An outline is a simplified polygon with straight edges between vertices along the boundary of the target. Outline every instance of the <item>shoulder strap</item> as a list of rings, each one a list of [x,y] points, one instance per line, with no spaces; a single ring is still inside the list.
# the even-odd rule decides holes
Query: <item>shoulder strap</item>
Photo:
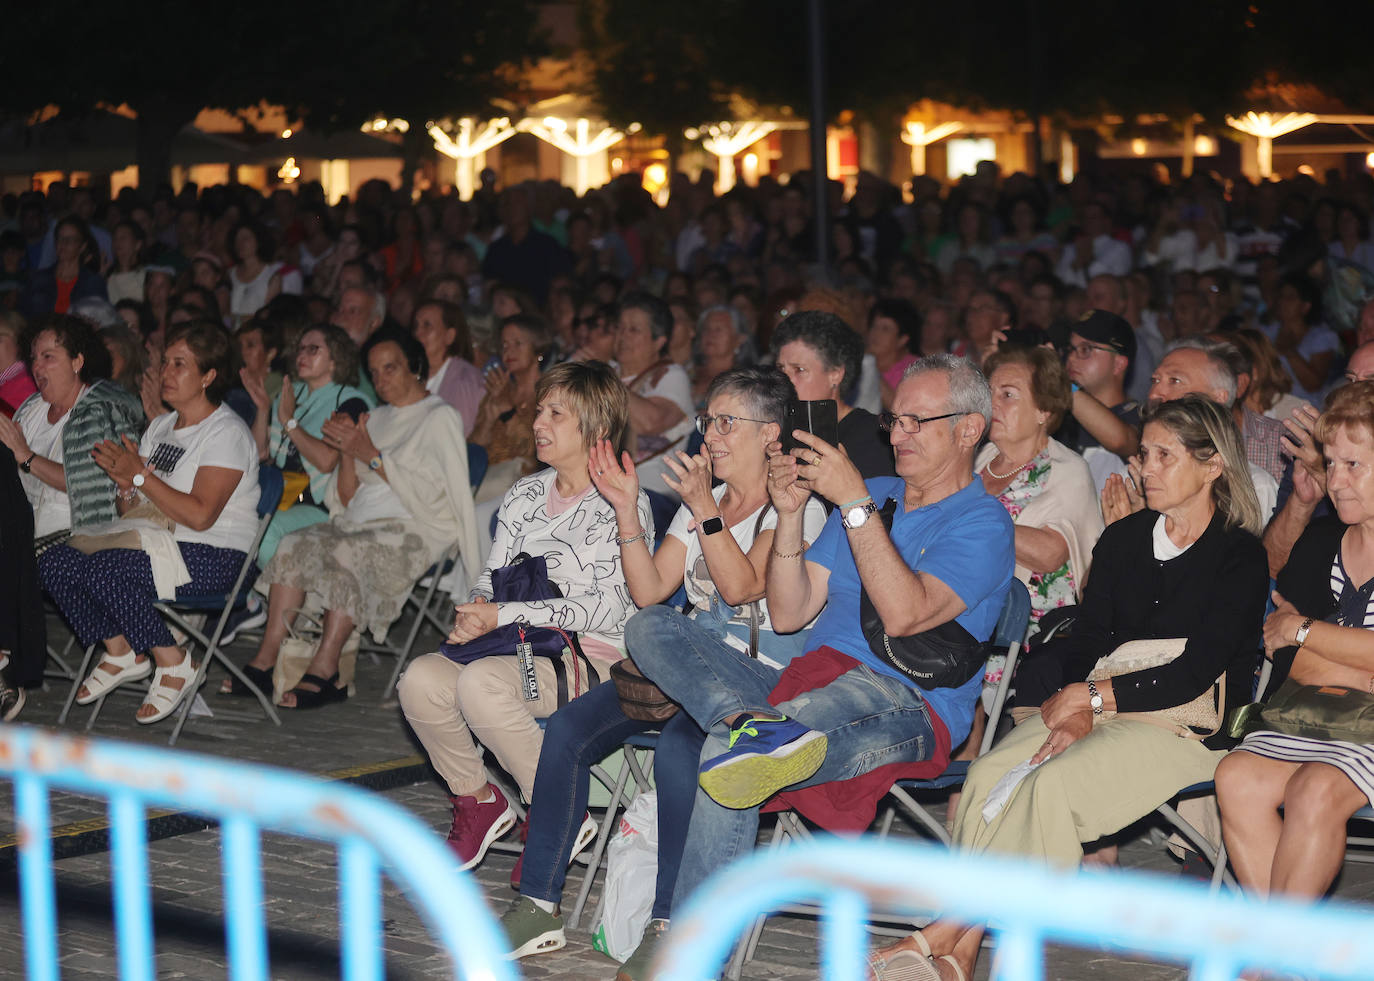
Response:
[[[760,622],[761,616],[758,600],[749,603],[750,629],[749,656],[754,659],[758,658]],[[751,548],[760,533],[764,519],[773,506],[771,499],[761,508],[755,523],[751,540]]]

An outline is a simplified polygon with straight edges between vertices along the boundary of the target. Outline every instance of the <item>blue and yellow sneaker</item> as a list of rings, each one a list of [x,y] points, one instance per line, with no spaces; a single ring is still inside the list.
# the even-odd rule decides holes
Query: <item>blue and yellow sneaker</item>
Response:
[[[824,733],[810,729],[787,716],[744,716],[731,730],[727,751],[701,765],[699,784],[717,802],[732,809],[744,809],[757,806],[779,791],[809,778],[821,767],[827,753],[827,739]]]

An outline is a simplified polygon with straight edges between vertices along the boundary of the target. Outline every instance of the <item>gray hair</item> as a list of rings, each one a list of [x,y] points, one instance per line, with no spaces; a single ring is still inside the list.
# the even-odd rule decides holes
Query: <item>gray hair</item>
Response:
[[[718,314],[725,314],[729,316],[732,328],[740,340],[736,350],[735,365],[750,365],[757,361],[757,353],[752,339],[748,334],[742,315],[735,307],[725,304],[716,304],[705,309],[697,318],[695,336],[693,342],[693,358],[699,362],[701,358],[701,338],[709,318]]]
[[[1226,395],[1225,408],[1232,408],[1236,400],[1238,387],[1238,374],[1244,373],[1245,359],[1235,345],[1225,341],[1213,340],[1204,336],[1192,336],[1177,341],[1166,350],[1166,356],[1178,350],[1198,350],[1206,356],[1210,375],[1210,388],[1223,391]]]
[[[964,414],[975,414],[983,417],[985,433],[990,424],[992,408],[992,400],[990,386],[986,377],[974,364],[966,359],[945,353],[922,357],[907,367],[903,375],[903,381],[925,373],[938,372],[945,375],[949,389],[948,411]]]

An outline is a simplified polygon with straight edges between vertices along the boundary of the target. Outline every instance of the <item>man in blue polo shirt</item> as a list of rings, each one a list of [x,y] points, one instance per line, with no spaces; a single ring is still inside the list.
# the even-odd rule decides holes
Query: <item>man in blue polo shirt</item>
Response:
[[[921,359],[909,368],[882,423],[890,431],[898,476],[864,481],[842,451],[805,432],[795,434],[806,445],[792,455],[775,454],[770,460],[769,492],[779,516],[767,573],[767,600],[775,631],[796,631],[817,617],[807,645],[811,653],[782,672],[753,661],[712,656],[713,648],[664,636],[634,647],[638,666],[707,731],[701,775],[675,895],[681,901],[713,870],[754,845],[760,804],[777,792],[859,777],[884,765],[929,760],[934,752],[936,724],[948,731],[948,746],[966,738],[982,680],[981,670],[959,687],[925,689],[869,648],[860,620],[861,582],[889,637],[908,637],[954,620],[978,641],[986,641],[995,627],[1013,571],[1013,528],[1005,509],[987,493],[973,472],[973,459],[991,418],[989,383],[971,363],[945,354]],[[835,505],[826,527],[808,551],[802,547],[802,513],[812,492]],[[822,681],[775,706],[767,700],[776,685],[806,661]],[[895,506],[890,533],[876,513],[890,499]]]

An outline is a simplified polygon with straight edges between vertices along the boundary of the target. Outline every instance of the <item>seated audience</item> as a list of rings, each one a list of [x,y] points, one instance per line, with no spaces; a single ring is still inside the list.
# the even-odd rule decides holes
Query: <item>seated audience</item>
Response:
[[[441,300],[428,300],[420,304],[415,311],[412,333],[425,349],[429,372],[426,388],[429,393],[437,395],[455,409],[463,419],[465,434],[470,436],[477,420],[486,385],[481,372],[472,361],[473,351],[465,318],[461,306]]]
[[[1139,445],[1140,404],[1126,395],[1124,385],[1137,351],[1135,332],[1123,318],[1105,311],[1093,310],[1087,318],[1071,325],[1066,363],[1072,387],[1070,416],[1056,437],[1083,456],[1089,466],[1099,493],[1112,473],[1126,473],[1125,460],[1134,455]]]
[[[169,557],[157,533],[140,532],[143,548],[113,547],[88,554],[61,543],[39,557],[43,583],[83,646],[103,642],[104,654],[77,694],[77,704],[89,704],[123,683],[152,676],[150,688],[135,717],[139,723],[155,723],[173,712],[188,690],[196,668],[187,652],[179,647],[153,603],[160,598],[172,599],[168,581],[180,579],[173,592],[178,599],[228,591],[237,577],[256,532],[258,499],[257,456],[248,427],[221,401],[232,380],[229,337],[219,325],[196,323],[169,331],[161,376],[161,398],[172,410],[154,419],[137,445],[126,433],[95,445],[94,460],[116,485],[119,513],[157,511],[156,524],[167,527],[176,546]]]
[[[622,560],[631,597],[639,608],[663,602],[683,586],[693,611],[689,618],[716,656],[743,662],[750,658],[751,620],[757,629],[757,663],[779,669],[805,648],[806,630],[784,635],[774,633],[763,594],[765,573],[778,516],[767,497],[767,446],[779,438],[782,414],[793,389],[785,377],[772,368],[733,368],[716,377],[708,395],[706,413],[697,418],[706,438],[702,453],[664,458],[684,503],[657,552],[650,554],[636,472],[628,453],[618,458],[613,446],[603,442],[593,453],[593,481],[614,506]],[[654,761],[659,816],[657,872],[651,918],[639,947],[620,969],[619,977],[647,981],[652,957],[667,926],[697,786],[697,765],[705,733],[689,714],[679,711],[662,726],[626,717],[614,683],[607,682],[564,707],[550,719],[535,781],[529,836],[518,877],[521,895],[502,919],[514,957],[549,952],[565,946],[562,918],[557,910],[567,865],[584,840],[576,825],[586,809],[590,767],[634,733],[661,728]],[[818,500],[810,500],[804,522],[802,542],[812,542],[826,520]]]
[[[257,553],[259,568],[267,568],[283,536],[329,519],[326,502],[340,454],[337,448],[324,440],[323,426],[340,412],[355,423],[375,402],[358,388],[358,353],[350,338],[341,328],[324,324],[311,328],[302,335],[293,360],[294,374],[282,377],[278,393],[270,395],[263,381],[241,370],[242,379],[258,410],[252,429],[260,460],[274,464],[286,474],[302,474],[305,479],[293,504],[274,515]]]
[[[449,642],[459,650],[500,626],[516,623],[578,632],[581,650],[566,649],[561,659],[539,657],[534,661],[535,699],[525,693],[521,665],[514,655],[487,656],[461,665],[441,652],[424,655],[410,665],[397,686],[403,713],[451,793],[453,821],[447,840],[466,870],[480,863],[490,844],[515,826],[515,814],[502,791],[489,781],[478,738],[515,779],[524,799],[535,799],[535,770],[545,735],[536,723],[607,678],[610,664],[624,656],[623,626],[632,610],[625,580],[613,506],[594,486],[588,463],[593,445],[602,440],[623,451],[628,427],[627,394],[613,371],[602,363],[556,365],[537,381],[533,430],[537,456],[546,469],[517,481],[501,502],[492,552],[466,603],[458,605]],[[550,580],[562,596],[548,601],[494,602],[491,575],[523,555],[545,557]],[[647,499],[641,494],[630,495],[631,523],[651,522]]]
[[[922,337],[921,317],[917,309],[905,300],[888,300],[878,301],[869,312],[866,351],[873,356],[879,377],[883,409],[891,409],[892,399],[906,369],[916,358],[911,349],[913,341],[919,342]]]
[[[0,315],[0,414],[11,419],[16,409],[35,392],[36,388],[21,350],[25,325],[24,317],[12,311],[2,311]]]
[[[1142,477],[1148,508],[1114,524],[1102,532],[1074,631],[1030,663],[1047,662],[1059,675],[1042,674],[1034,693],[1019,683],[1018,699],[1032,705],[1039,694],[1045,701],[1002,742],[971,766],[954,824],[954,841],[963,849],[1025,856],[1058,865],[1078,865],[1084,846],[1131,824],[1190,784],[1211,779],[1221,754],[1216,734],[1204,740],[1191,728],[1138,715],[1189,704],[1224,679],[1225,701],[1218,714],[1249,701],[1267,578],[1263,550],[1256,539],[1261,519],[1236,429],[1227,411],[1205,397],[1189,396],[1161,405],[1148,417],[1142,438]],[[875,978],[972,978],[985,927],[939,919],[919,932],[874,954],[870,961]],[[1128,641],[1156,638],[1185,640],[1182,653],[1169,663],[1086,682],[1097,661]],[[989,793],[1013,768],[1028,762],[1032,767],[999,810],[988,806]]]
[[[677,886],[677,894],[687,896],[713,872],[755,845],[760,804],[787,787],[787,803],[833,827],[862,829],[872,821],[878,801],[899,776],[940,773],[948,763],[949,748],[967,736],[981,680],[981,661],[962,685],[927,689],[871,648],[861,622],[861,595],[866,595],[884,635],[903,637],[955,621],[967,634],[969,647],[987,640],[1000,615],[1013,566],[1011,522],[1006,512],[974,478],[973,460],[991,414],[988,384],[975,367],[950,355],[917,361],[897,389],[893,435],[898,477],[865,480],[839,449],[800,430],[794,433],[804,447],[787,455],[770,446],[768,491],[778,517],[765,578],[772,629],[784,633],[800,630],[816,618],[803,655],[780,670],[714,645],[703,627],[665,607],[647,607],[630,620],[626,639],[640,669],[708,733]],[[813,494],[837,506],[810,550],[804,546],[805,508]],[[848,780],[837,795],[818,786]]]
[[[992,417],[988,440],[974,461],[985,490],[1006,508],[1014,523],[1015,576],[1027,585],[1031,601],[1031,638],[1037,633],[1040,619],[1051,610],[1077,604],[1087,581],[1093,549],[1103,528],[1096,488],[1085,460],[1051,437],[1070,403],[1069,380],[1055,353],[1045,348],[1007,347],[993,354],[984,365],[992,393]],[[983,704],[979,707],[965,752],[956,757],[973,759],[982,736],[992,692],[1000,680],[1006,656],[995,655],[988,660]]]
[[[106,441],[140,437],[145,419],[138,399],[108,378],[110,360],[96,332],[83,321],[68,315],[51,315],[40,323],[31,348],[33,371],[38,390],[20,405],[12,421],[0,415],[0,439],[13,453],[21,471],[21,480],[34,513],[34,537],[40,541],[64,537],[69,530],[104,524],[117,517],[116,485],[92,456],[93,448]]]
[[[286,535],[259,580],[269,588],[268,618],[257,654],[243,669],[250,681],[264,693],[272,684],[271,675],[288,628],[288,617],[301,610],[324,617],[321,637],[299,686],[281,696],[282,707],[312,709],[347,699],[348,687],[340,684],[339,664],[344,645],[355,628],[380,640],[400,613],[414,582],[456,542],[467,576],[476,577],[478,546],[461,421],[453,408],[424,390],[427,365],[423,349],[409,334],[399,333],[374,345],[368,355],[371,375],[382,405],[355,421],[345,412],[335,412],[322,426],[323,441],[341,455],[334,481],[327,486],[325,502],[332,519]]]
[[[1315,427],[1328,464],[1326,489],[1336,513],[1311,523],[1293,548],[1273,596],[1277,607],[1264,622],[1264,646],[1275,662],[1274,680],[1286,677],[1295,685],[1342,686],[1366,693],[1374,684],[1374,618],[1371,614],[1371,592],[1374,588],[1374,455],[1374,382],[1357,382],[1339,390]],[[1243,889],[1264,896],[1282,893],[1303,900],[1325,896],[1340,870],[1345,855],[1348,820],[1355,811],[1374,802],[1374,746],[1364,742],[1327,740],[1267,730],[1262,725],[1220,763],[1215,778],[1228,854]],[[1309,480],[1305,470],[1297,470],[1295,480]]]
[[[536,315],[516,314],[502,322],[500,337],[500,363],[486,370],[486,392],[481,401],[471,435],[471,442],[486,448],[490,468],[476,495],[476,502],[498,501],[515,482],[536,466],[532,427],[536,404],[535,393],[536,384],[552,352],[552,333],[544,320]]]
[[[692,425],[691,417],[693,404],[690,379],[682,366],[672,362],[666,353],[672,326],[671,311],[662,301],[648,294],[631,292],[622,299],[619,307],[614,346],[614,356],[630,394],[631,427],[636,439],[631,451],[639,468],[641,487],[648,491],[675,497],[662,478],[663,468],[659,459],[685,447]]]
[[[692,392],[694,404],[705,408],[706,394],[715,378],[727,370],[754,361],[754,353],[752,341],[745,331],[742,318],[734,306],[718,305],[707,309],[699,316],[695,333],[695,352],[691,369],[693,379]],[[671,347],[665,351],[671,357]]]
[[[805,311],[790,315],[772,331],[772,354],[775,365],[792,381],[798,399],[808,401],[832,399],[837,405],[839,443],[864,478],[894,475],[892,444],[880,429],[878,417],[866,410],[850,404],[846,397],[855,389],[863,356],[863,342],[855,332],[835,314],[821,311]]]

